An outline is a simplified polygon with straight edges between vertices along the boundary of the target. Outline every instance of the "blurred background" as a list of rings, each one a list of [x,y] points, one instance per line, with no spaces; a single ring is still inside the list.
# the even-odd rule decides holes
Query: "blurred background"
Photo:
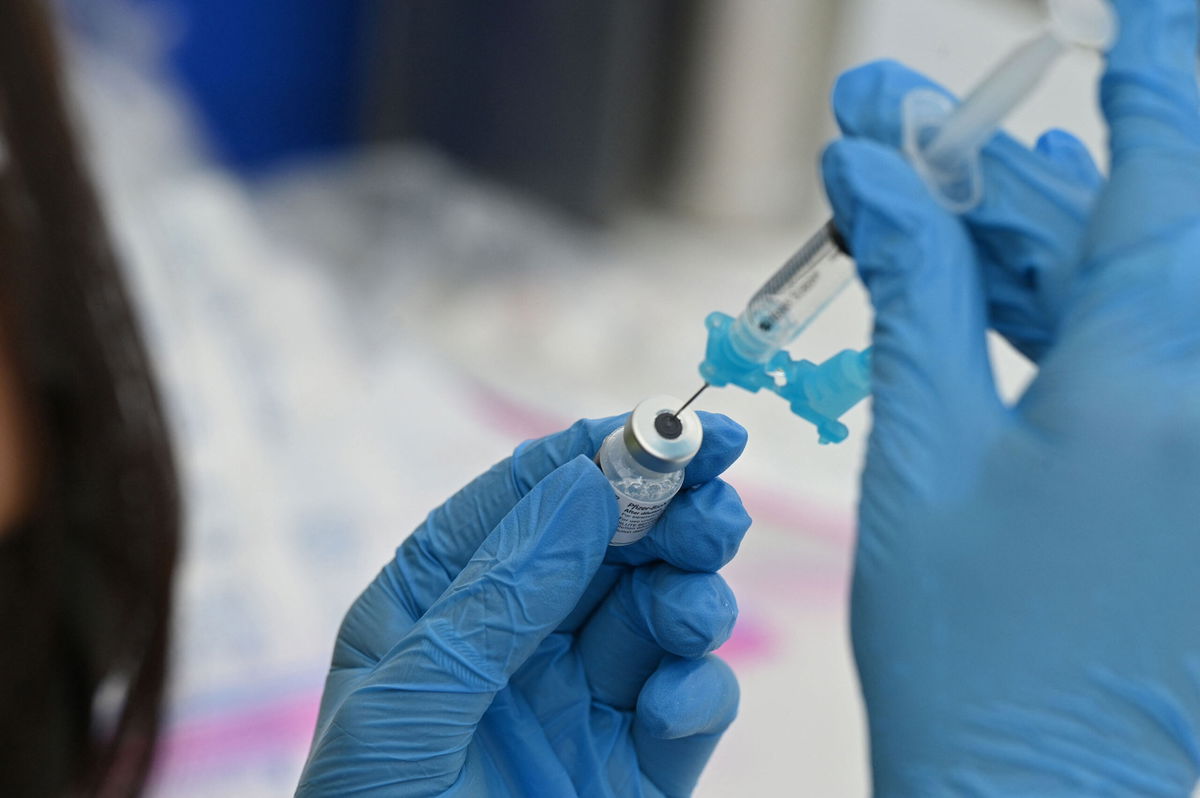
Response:
[[[81,121],[167,396],[180,451],[188,508],[169,716],[153,791],[162,796],[272,796],[291,792],[306,753],[335,632],[344,610],[426,512],[520,442],[585,417],[624,412],[649,393],[690,394],[698,385],[708,312],[734,312],[828,213],[815,165],[821,148],[835,133],[826,97],[838,72],[866,60],[897,57],[961,92],[1041,23],[1041,6],[1026,0],[62,0]],[[737,631],[722,652],[741,677],[743,708],[697,791],[697,795],[861,795],[869,791],[864,731],[848,644],[846,602],[859,467],[870,421],[869,405],[849,413],[850,441],[828,448],[776,398],[726,389],[707,392],[699,407],[727,413],[748,427],[751,445],[730,476],[756,521],[737,560],[725,570],[742,608]],[[1100,155],[1103,137],[1094,101],[1098,61],[1073,54],[1008,125],[1026,141],[1052,126],[1072,129]],[[857,285],[843,293],[793,349],[814,361],[869,341],[870,307]],[[1031,373],[1018,357],[996,342],[997,371],[1006,394],[1016,396]]]

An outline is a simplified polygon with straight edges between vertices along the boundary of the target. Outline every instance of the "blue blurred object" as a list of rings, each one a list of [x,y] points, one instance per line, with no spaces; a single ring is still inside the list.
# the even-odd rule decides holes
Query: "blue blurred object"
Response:
[[[227,164],[246,172],[259,172],[285,159],[339,151],[369,142],[422,141],[466,166],[545,199],[583,218],[602,221],[657,173],[663,160],[651,151],[667,146],[676,113],[666,100],[676,85],[693,13],[676,0],[502,0],[408,0],[399,4],[380,0],[254,0],[61,0],[82,28],[109,29],[108,13],[128,4],[166,22],[167,65],[194,102],[215,149]]]
[[[705,382],[714,387],[737,386],[752,393],[765,389],[772,390],[775,384],[766,364],[742,354],[735,341],[737,319],[715,310],[706,317],[705,324],[709,334],[707,339],[705,358],[698,367]]]
[[[927,80],[891,64],[869,66],[843,78],[834,97],[845,138],[831,146],[823,162],[827,191],[876,308],[873,363],[874,423],[863,477],[851,620],[854,650],[869,718],[875,796],[1191,796],[1200,773],[1200,598],[1195,584],[1200,554],[1200,212],[1200,98],[1196,84],[1197,8],[1194,0],[1114,0],[1123,24],[1100,89],[1111,140],[1111,177],[1103,181],[1078,144],[1055,132],[1032,151],[1003,136],[983,148],[984,202],[963,217],[947,213],[896,150],[900,98]],[[994,387],[986,340],[988,326],[999,328],[1039,362],[1038,374],[1015,407],[1005,406]]]
[[[378,19],[372,19],[372,86],[367,118],[372,137],[416,139],[434,146],[460,163],[589,220],[604,221],[666,162],[651,150],[667,145],[668,129],[680,115],[668,100],[685,60],[683,55],[696,5],[668,0],[408,0],[402,3],[378,2]]]
[[[285,158],[338,150],[357,140],[364,82],[361,52],[370,0],[252,0],[137,0],[179,25],[179,37],[169,53],[170,65],[199,108],[219,154],[233,167],[249,171],[261,170]]]
[[[818,427],[820,444],[839,443],[848,438],[849,430],[838,419],[870,394],[870,368],[872,353],[869,348],[862,351],[844,350],[818,365],[807,360],[794,360],[785,352],[780,352],[772,362],[772,368],[777,369],[783,378],[782,384],[776,385],[775,392],[788,401],[792,412]]]
[[[312,748],[297,795],[680,796],[690,794],[717,741],[736,713],[739,693],[732,670],[710,653],[730,635],[736,615],[734,596],[716,571],[732,556],[750,523],[736,494],[717,478],[744,449],[745,432],[726,417],[703,414],[704,445],[685,471],[684,489],[647,537],[613,553],[608,544],[619,517],[611,486],[592,460],[601,442],[624,418],[580,422],[561,433],[526,443],[430,514],[347,613],[336,644]]]
[[[747,348],[739,345],[739,333],[745,326],[742,320],[714,311],[705,320],[709,333],[705,357],[698,370],[708,385],[715,387],[735,385],[753,393],[766,389],[787,400],[792,412],[818,428],[820,444],[839,443],[848,438],[849,430],[838,419],[870,394],[870,351],[844,350],[820,365],[807,360],[795,360],[785,351],[776,351],[765,364],[747,355]]]
[[[822,444],[843,442],[850,430],[837,419],[869,395],[870,351],[845,350],[821,365],[805,360],[793,360],[787,349],[854,278],[855,272],[846,243],[832,221],[823,225],[771,275],[755,293],[736,318],[720,312],[710,313],[705,322],[708,333],[705,356],[698,369],[707,386],[735,385],[754,394],[765,388],[787,400],[793,413],[817,426]]]

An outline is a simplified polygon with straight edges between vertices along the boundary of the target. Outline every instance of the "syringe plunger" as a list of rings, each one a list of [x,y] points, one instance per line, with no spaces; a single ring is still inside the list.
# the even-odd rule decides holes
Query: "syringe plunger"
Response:
[[[1005,59],[959,104],[940,91],[927,88],[915,89],[905,97],[902,108],[903,148],[906,156],[942,204],[953,213],[965,213],[979,204],[983,194],[982,172],[979,160],[980,151],[996,132],[1004,119],[1035,89],[1056,59],[1071,45],[1105,49],[1115,37],[1117,23],[1114,13],[1106,0],[1050,0],[1051,25],[1047,30],[1019,47]]]

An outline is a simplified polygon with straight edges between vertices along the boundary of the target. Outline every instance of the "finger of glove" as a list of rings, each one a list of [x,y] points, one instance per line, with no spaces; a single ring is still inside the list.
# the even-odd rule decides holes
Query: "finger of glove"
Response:
[[[995,141],[984,159],[988,183],[984,201],[965,218],[981,260],[992,327],[1032,361],[1039,364],[1056,342],[1072,298],[1092,216],[1104,180],[1085,145],[1066,131],[1050,130],[1039,138],[1032,152],[1008,137]]]
[[[985,187],[982,203],[962,217],[979,249],[992,327],[1036,363],[1053,341],[1067,300],[1091,210],[1103,179],[1084,146],[1068,134],[1055,131],[1043,137],[1034,152],[1001,132],[986,145],[980,157]],[[903,127],[901,109],[904,98],[915,89],[931,89],[953,96],[938,84],[894,61],[879,61],[847,72],[840,77],[833,92],[833,107],[841,129],[848,136],[869,138],[896,149],[901,145]]]
[[[699,660],[668,658],[647,681],[638,700],[636,717],[633,728],[634,744],[643,774],[667,796],[690,796],[719,739],[736,717],[740,694],[736,677],[728,666],[716,656],[709,655]]]
[[[714,572],[732,560],[752,522],[735,489],[723,480],[715,479],[695,488],[678,494],[646,537],[634,544],[610,551],[608,562],[618,561],[630,565],[639,565],[662,560],[684,570]]]
[[[961,455],[967,445],[984,445],[989,424],[996,423],[999,408],[986,348],[986,308],[971,239],[957,219],[936,204],[911,168],[892,150],[866,140],[841,140],[828,147],[823,162],[826,186],[840,231],[847,237],[875,309],[874,350],[871,373],[874,399],[873,453],[895,459],[896,471],[914,479],[936,481],[950,454]],[[929,481],[921,487],[936,491],[937,486]]]
[[[527,495],[542,479],[579,456],[594,457],[603,439],[624,421],[623,415],[593,420],[580,420],[563,431],[521,444],[510,457],[494,466],[433,511],[400,549],[408,583],[422,586],[428,580],[429,588],[416,593],[416,609],[422,613],[458,574],[482,542],[523,496]]]
[[[650,533],[638,543],[622,547],[610,547],[603,566],[579,602],[557,631],[575,632],[591,614],[629,566],[638,566],[663,561],[685,571],[715,572],[732,560],[752,522],[735,489],[723,480],[717,478],[677,495]]]
[[[334,670],[373,667],[414,625],[447,589],[487,537],[482,527],[490,522],[492,531],[521,499],[511,486],[510,463],[506,460],[494,466],[429,514],[425,521],[398,548],[392,561],[387,564],[350,608],[342,622],[334,652],[332,666]],[[505,491],[510,491],[511,504],[502,497]],[[473,507],[477,514],[472,518],[468,514]]]
[[[1197,4],[1192,0],[1117,0],[1121,29],[1101,85],[1102,106],[1109,125],[1112,156],[1111,180],[1096,209],[1090,244],[1085,254],[1079,320],[1114,327],[1147,323],[1160,329],[1146,332],[1147,345],[1137,344],[1138,357],[1181,333],[1194,335],[1197,329],[1195,308],[1200,299],[1200,280],[1194,257],[1200,225],[1200,101],[1196,83]],[[1126,343],[1117,336],[1098,342],[1120,347]]]
[[[1175,165],[1181,155],[1193,157],[1200,146],[1200,99],[1196,79],[1198,12],[1195,0],[1111,0],[1119,18],[1118,37],[1108,56],[1107,68],[1101,82],[1101,104],[1110,129],[1111,162],[1114,177],[1128,165],[1133,169],[1143,169],[1147,161]],[[1160,178],[1169,185],[1193,185],[1192,176],[1171,177],[1166,171]]]
[[[698,411],[703,431],[703,438],[701,446],[696,455],[685,470],[682,489],[691,489],[715,479],[725,472],[744,452],[748,439],[746,430],[734,420],[722,414]]]
[[[1087,146],[1074,135],[1062,129],[1053,128],[1044,132],[1035,143],[1034,151],[1058,166],[1066,175],[1073,178],[1086,188],[1098,191],[1103,185],[1106,178],[1100,170]]]
[[[720,575],[682,571],[666,563],[635,568],[624,576],[579,632],[577,649],[595,699],[619,709],[632,709],[646,680],[655,670],[665,653],[694,659],[712,651],[729,638],[737,615],[737,604],[732,592]]]
[[[394,768],[397,761],[418,762],[422,777],[451,780],[460,767],[476,725],[498,691],[572,608],[599,567],[618,514],[610,486],[586,456],[579,456],[540,481],[498,524],[452,584],[404,638],[396,644],[344,702],[313,756],[336,756],[356,748],[355,757],[376,758]],[[369,733],[373,745],[364,746],[354,738],[357,733]]]
[[[1111,249],[1122,249],[1177,225],[1181,218],[1194,218],[1200,208],[1200,193],[1195,189],[1200,176],[1200,102],[1196,82],[1197,8],[1195,0],[1114,0],[1120,20],[1119,36],[1109,55],[1107,67],[1101,83],[1101,103],[1110,131],[1112,181],[1101,204],[1091,260],[1104,260]]]

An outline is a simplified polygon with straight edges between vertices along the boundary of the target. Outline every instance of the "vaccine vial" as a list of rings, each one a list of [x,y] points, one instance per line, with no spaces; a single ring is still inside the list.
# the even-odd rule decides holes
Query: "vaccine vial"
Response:
[[[618,501],[619,517],[617,529],[609,545],[622,546],[636,542],[648,533],[682,485],[684,469],[696,454],[702,442],[703,432],[698,415],[690,409],[674,416],[682,401],[672,396],[660,395],[646,399],[637,405],[624,425],[605,438],[596,457],[596,462],[612,485]]]

